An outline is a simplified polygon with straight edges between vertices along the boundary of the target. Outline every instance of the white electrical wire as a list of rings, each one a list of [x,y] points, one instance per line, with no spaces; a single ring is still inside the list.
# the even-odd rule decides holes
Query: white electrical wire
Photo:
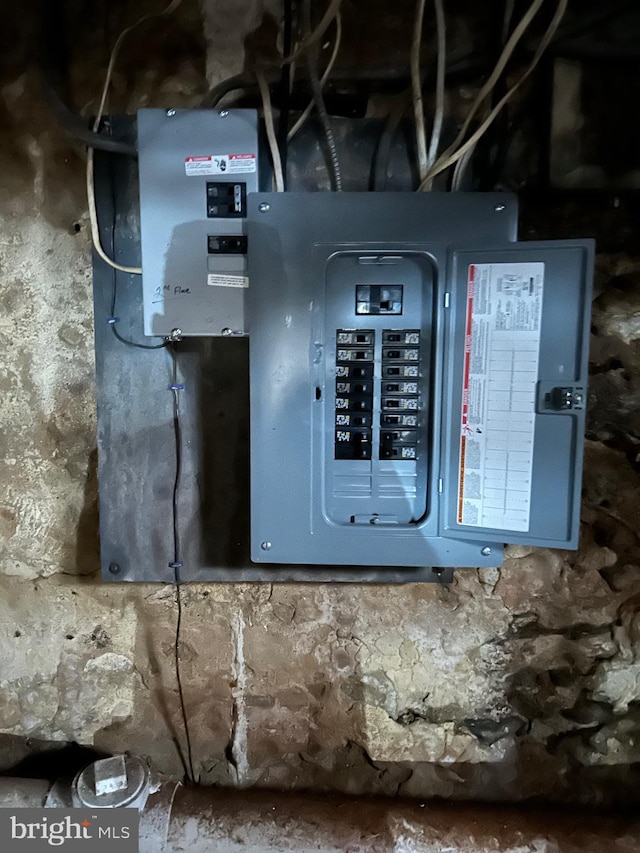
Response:
[[[491,94],[520,40],[543,4],[544,0],[533,0],[532,4],[518,24],[508,41],[505,45],[492,73],[478,93],[466,117],[462,127],[456,139],[442,156],[448,156],[457,150],[464,140],[471,122],[487,97]]]
[[[559,0],[557,7],[551,22],[542,39],[529,66],[521,76],[491,111],[485,120],[470,138],[464,144],[459,145],[460,138],[466,131],[470,122],[470,116],[474,114],[491,89],[487,89],[487,83],[492,80],[492,89],[498,78],[495,68],[491,76],[479,94],[457,140],[437,161],[419,187],[420,190],[427,189],[429,183],[435,176],[456,163],[470,150],[474,147],[490,126],[504,106],[525,82],[534,70],[552,39],[567,9],[568,0]],[[503,67],[506,62],[503,52],[496,68]],[[528,17],[534,6],[539,9],[540,1],[536,0],[525,17]],[[515,46],[513,35],[505,49],[511,46],[511,53]],[[520,35],[524,32],[521,21],[515,31],[514,36],[520,29]]]
[[[436,25],[437,33],[437,59],[435,111],[428,155],[428,166],[432,167],[436,160],[441,137],[444,118],[445,102],[446,62],[446,25],[444,11],[443,0],[435,0]]]
[[[420,58],[425,0],[416,0],[416,4],[410,58],[411,81],[416,138],[416,150],[419,178],[422,183],[425,179],[429,168],[422,91],[421,69]]]
[[[336,34],[332,54],[323,74],[320,81],[321,88],[323,88],[333,69],[340,49],[342,34],[342,19],[339,11],[336,15]],[[303,112],[298,118],[287,134],[287,143],[291,140],[304,124],[313,110],[314,103],[313,98]]]
[[[95,250],[102,260],[114,269],[130,274],[142,274],[142,268],[119,264],[108,256],[104,250],[101,243],[96,206],[94,176],[94,153],[92,148],[88,148],[87,153],[86,178],[88,205],[92,239]],[[172,14],[181,4],[183,0],[174,0],[161,12],[144,15],[121,32],[113,47],[108,65],[99,105],[93,125],[93,130],[97,133],[105,107],[115,63],[121,47],[129,33],[148,20]]]
[[[452,191],[459,191],[461,188],[462,182],[468,166],[475,150],[476,146],[473,146],[459,159],[454,168],[451,187]]]
[[[262,100],[265,125],[272,161],[275,183],[275,188],[277,192],[284,192],[284,176],[281,158],[276,135],[273,113],[269,88],[264,74],[260,68],[256,68],[256,75]]]

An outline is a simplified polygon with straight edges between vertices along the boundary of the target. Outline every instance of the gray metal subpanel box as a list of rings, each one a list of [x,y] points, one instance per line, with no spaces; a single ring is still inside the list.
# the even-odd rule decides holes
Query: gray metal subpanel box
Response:
[[[138,111],[138,138],[144,313],[144,329],[146,335],[168,335],[178,327],[184,336],[241,334],[245,332],[244,312],[247,287],[246,234],[246,195],[257,190],[257,113],[252,110],[230,110],[222,115],[214,110],[174,110],[146,109]]]
[[[498,566],[505,541],[570,548],[577,544],[593,248],[590,241],[516,243],[517,201],[502,194],[288,193],[251,195],[248,202],[251,423],[251,503],[252,559],[257,562],[371,566]]]

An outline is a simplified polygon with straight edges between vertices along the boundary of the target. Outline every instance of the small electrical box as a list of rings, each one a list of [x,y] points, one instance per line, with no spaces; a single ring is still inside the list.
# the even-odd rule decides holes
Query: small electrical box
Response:
[[[288,193],[248,195],[251,434],[251,555],[254,562],[370,566],[499,566],[505,541],[564,548],[577,547],[593,246],[590,241],[516,243],[517,200],[504,194],[418,193]]]
[[[182,336],[242,335],[245,331],[245,301],[248,284],[246,223],[247,194],[258,189],[257,163],[258,159],[257,114],[252,110],[175,110],[145,109],[138,112],[138,143],[144,314],[144,330],[147,335],[170,335],[178,328]]]

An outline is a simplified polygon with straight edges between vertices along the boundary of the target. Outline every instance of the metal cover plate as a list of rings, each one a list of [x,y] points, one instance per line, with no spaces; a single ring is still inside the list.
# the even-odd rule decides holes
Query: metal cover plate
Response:
[[[593,252],[593,241],[562,241],[519,244],[492,249],[461,250],[453,253],[450,309],[447,327],[446,410],[443,469],[445,481],[450,484],[442,509],[442,534],[459,538],[498,537],[522,544],[566,548],[577,548],[585,413]],[[545,398],[555,388],[573,389],[582,401],[566,410],[554,410]]]

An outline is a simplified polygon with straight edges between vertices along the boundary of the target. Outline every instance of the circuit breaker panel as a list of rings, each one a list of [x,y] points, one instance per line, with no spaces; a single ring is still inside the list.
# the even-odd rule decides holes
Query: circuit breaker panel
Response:
[[[250,195],[248,202],[251,429],[251,555],[254,562],[368,566],[499,566],[505,541],[574,548],[577,541],[592,257],[590,241],[516,243],[517,202],[505,194],[284,194]]]
[[[248,284],[246,222],[247,195],[258,188],[258,165],[257,113],[253,110],[175,110],[145,109],[138,112],[138,138],[141,235],[145,334],[168,336],[178,329],[181,336],[225,336],[243,334],[245,330],[245,300]]]

